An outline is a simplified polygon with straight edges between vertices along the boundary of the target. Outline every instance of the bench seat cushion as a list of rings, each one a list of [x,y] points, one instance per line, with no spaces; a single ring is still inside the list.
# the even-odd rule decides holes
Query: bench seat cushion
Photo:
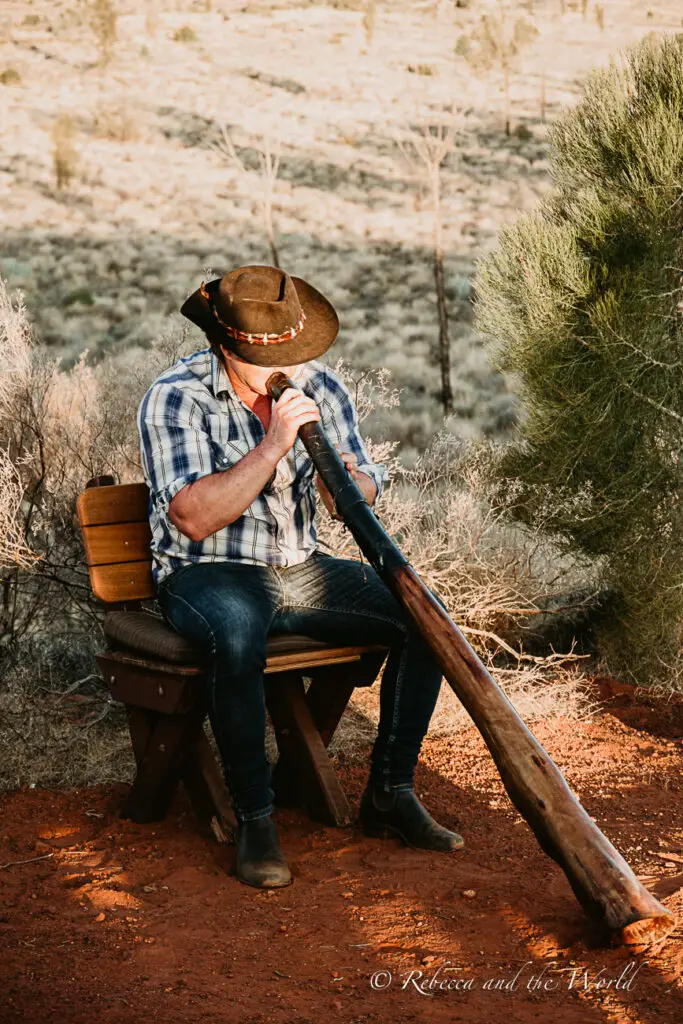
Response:
[[[150,656],[178,664],[203,664],[203,652],[199,651],[165,621],[162,617],[151,612],[114,610],[106,613],[103,624],[104,632],[113,647],[124,647],[139,654]],[[330,645],[305,636],[289,635],[275,635],[268,638],[267,653],[269,657],[273,655],[323,650]]]

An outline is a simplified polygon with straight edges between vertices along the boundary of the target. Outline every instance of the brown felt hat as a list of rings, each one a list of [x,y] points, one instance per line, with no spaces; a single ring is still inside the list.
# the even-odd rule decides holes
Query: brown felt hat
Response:
[[[180,312],[204,331],[212,345],[219,344],[248,362],[263,366],[280,366],[293,365],[317,358],[331,346],[338,334],[339,320],[332,304],[316,289],[305,281],[270,265],[248,265],[231,271],[219,279],[204,283],[184,302]]]

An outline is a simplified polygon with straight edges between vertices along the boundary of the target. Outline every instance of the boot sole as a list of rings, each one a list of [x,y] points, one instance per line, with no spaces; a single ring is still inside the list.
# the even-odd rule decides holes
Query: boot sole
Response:
[[[290,877],[287,881],[273,882],[262,882],[252,881],[237,874],[236,877],[241,883],[257,888],[283,888],[293,884],[293,878]]]
[[[385,839],[397,836],[409,847],[416,850],[425,850],[435,852],[452,852],[464,849],[465,843],[462,839],[460,843],[447,848],[449,849],[417,846],[410,842],[407,838],[400,830],[393,826],[387,825],[361,825],[363,833],[368,837]]]

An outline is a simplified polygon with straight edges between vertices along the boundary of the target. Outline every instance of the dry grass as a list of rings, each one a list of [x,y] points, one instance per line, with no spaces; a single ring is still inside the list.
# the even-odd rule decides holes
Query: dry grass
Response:
[[[547,666],[537,666],[523,671],[498,669],[494,673],[497,682],[522,718],[527,723],[554,717],[572,721],[586,721],[596,710],[596,706],[589,695],[581,676],[565,666],[559,666],[555,674],[549,672]],[[356,689],[330,746],[330,753],[335,754],[344,751],[344,756],[363,755],[374,739],[379,718],[379,686]],[[472,720],[450,686],[444,681],[429,728],[429,735],[435,737],[451,737],[463,730],[473,726]]]
[[[133,780],[134,764],[123,707],[110,701],[94,660],[96,642],[91,635],[74,634],[29,638],[7,650],[0,649],[0,744],[4,753],[0,763],[0,790],[28,786],[79,786]]]

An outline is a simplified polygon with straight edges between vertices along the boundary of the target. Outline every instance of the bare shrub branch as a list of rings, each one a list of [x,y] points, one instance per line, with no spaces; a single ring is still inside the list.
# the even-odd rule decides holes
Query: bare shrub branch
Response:
[[[254,175],[245,166],[237,150],[225,124],[220,124],[221,139],[213,147],[218,154],[231,166],[237,170],[251,195],[256,195],[261,208],[273,266],[279,267],[280,263],[273,219],[273,199],[280,161],[281,143],[279,136],[274,140],[269,132],[265,132],[257,149],[260,168],[259,186],[254,185]]]

